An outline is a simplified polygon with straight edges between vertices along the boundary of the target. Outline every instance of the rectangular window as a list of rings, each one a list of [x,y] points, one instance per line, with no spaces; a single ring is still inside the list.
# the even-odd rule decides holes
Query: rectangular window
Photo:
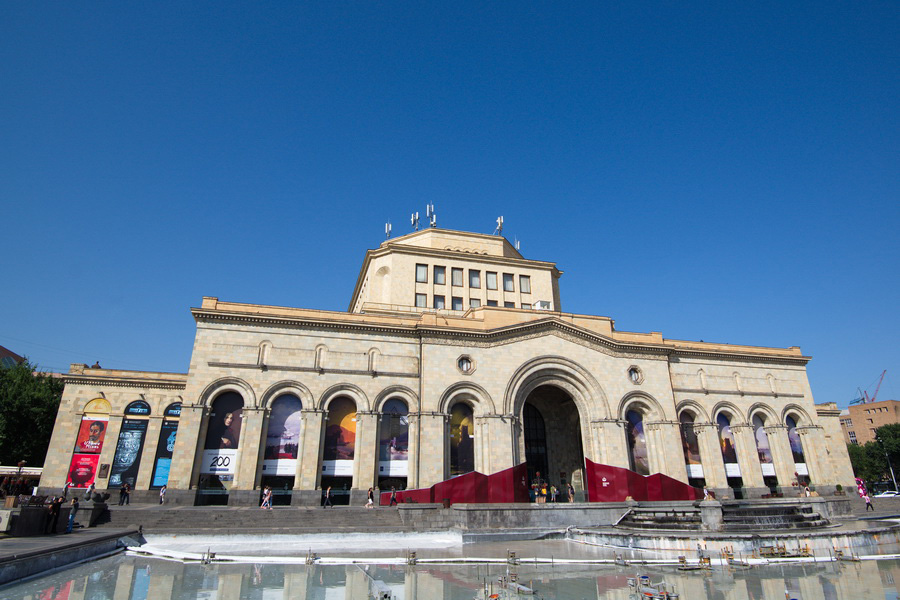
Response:
[[[509,292],[514,292],[514,279],[512,274],[503,273],[503,279],[504,291]]]
[[[459,268],[453,268],[451,272],[452,281],[451,282],[453,286],[461,287],[463,284],[463,269]]]
[[[434,285],[445,285],[445,267],[441,266],[434,266]]]
[[[522,303],[521,306],[522,309],[531,309],[532,307],[533,306],[527,303]]]
[[[498,305],[498,301],[494,300],[488,300],[487,302],[487,306],[490,307],[497,307]]]
[[[486,286],[488,290],[497,290],[497,272],[486,272]]]
[[[508,302],[504,302],[504,308],[515,308],[515,304],[514,302],[510,302],[506,301]]]
[[[531,293],[530,282],[530,276],[520,275],[519,279],[520,289],[520,293]]]
[[[434,295],[434,309],[445,309],[445,297],[442,295]]]
[[[481,300],[476,298],[471,298],[470,301],[470,307],[473,308],[477,308],[481,306]]]
[[[427,303],[427,298],[426,294],[415,293],[415,307],[425,308],[427,306],[426,301]]]
[[[463,299],[460,297],[452,297],[452,310],[461,311],[463,310]]]
[[[416,264],[416,282],[423,283],[427,283],[427,265],[421,264]]]
[[[469,269],[469,284],[470,288],[481,288],[480,275],[480,270],[473,270]]]

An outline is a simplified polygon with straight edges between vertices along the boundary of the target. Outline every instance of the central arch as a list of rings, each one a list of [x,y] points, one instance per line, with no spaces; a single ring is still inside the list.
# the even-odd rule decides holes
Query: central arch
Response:
[[[560,499],[566,499],[565,487],[570,482],[580,493],[584,488],[584,453],[582,441],[582,419],[577,405],[572,396],[563,388],[553,384],[545,384],[532,389],[523,400],[520,416],[522,425],[519,440],[519,452],[527,463],[529,481],[539,483],[545,482],[547,486],[554,485],[561,490]]]

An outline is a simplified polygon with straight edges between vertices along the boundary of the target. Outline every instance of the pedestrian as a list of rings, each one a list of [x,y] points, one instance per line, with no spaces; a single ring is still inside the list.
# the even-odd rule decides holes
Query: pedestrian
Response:
[[[325,492],[324,497],[323,508],[326,508],[330,506],[333,508],[331,486],[328,486]]]
[[[366,508],[369,509],[374,509],[374,491],[372,487],[368,488]]]
[[[574,503],[574,499],[575,491],[573,486],[570,482],[567,485],[568,503]]]
[[[48,509],[48,523],[50,530],[49,532],[53,534],[57,533],[57,523],[61,506],[63,502],[62,497],[54,497]]]
[[[390,502],[390,506],[398,505],[396,490],[394,486],[392,486],[391,491]]]
[[[703,500],[705,501],[710,499],[709,491],[707,487],[704,484],[703,491]]]
[[[160,488],[159,497],[159,504],[162,505],[165,503],[165,496],[167,491],[167,487],[168,486],[164,485]]]
[[[263,509],[270,509],[272,508],[271,504],[272,500],[272,491],[270,487],[266,486],[263,491],[262,502],[260,508]]]
[[[806,497],[810,497],[811,496],[811,492],[809,487],[807,486],[806,485],[804,492]]]
[[[85,493],[84,498],[85,501],[90,501],[92,497],[92,495],[95,489],[95,483],[91,482],[88,487]]]
[[[67,534],[72,532],[74,527],[76,514],[79,509],[79,503],[77,498],[73,498],[71,501],[71,505],[70,512],[66,529],[65,533]]]
[[[866,492],[863,497],[866,503],[866,511],[867,513],[870,509],[874,512],[874,507],[871,501],[871,499],[868,493]]]
[[[558,495],[558,490],[556,486],[555,485],[551,485],[550,490],[551,498],[551,502],[556,503],[557,503]]]

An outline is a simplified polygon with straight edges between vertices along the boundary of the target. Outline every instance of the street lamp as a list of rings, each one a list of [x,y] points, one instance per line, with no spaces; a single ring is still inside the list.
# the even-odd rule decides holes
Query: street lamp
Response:
[[[892,480],[894,487],[894,491],[898,490],[897,482],[894,473],[889,455],[880,436],[877,433],[875,437],[877,444],[878,442],[883,451],[890,470]]]

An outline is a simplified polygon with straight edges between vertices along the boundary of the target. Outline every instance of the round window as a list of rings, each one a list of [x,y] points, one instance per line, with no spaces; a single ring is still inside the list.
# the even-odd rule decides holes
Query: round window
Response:
[[[457,362],[457,366],[459,370],[463,373],[468,374],[473,371],[473,364],[472,359],[468,356],[463,355],[459,358]]]

